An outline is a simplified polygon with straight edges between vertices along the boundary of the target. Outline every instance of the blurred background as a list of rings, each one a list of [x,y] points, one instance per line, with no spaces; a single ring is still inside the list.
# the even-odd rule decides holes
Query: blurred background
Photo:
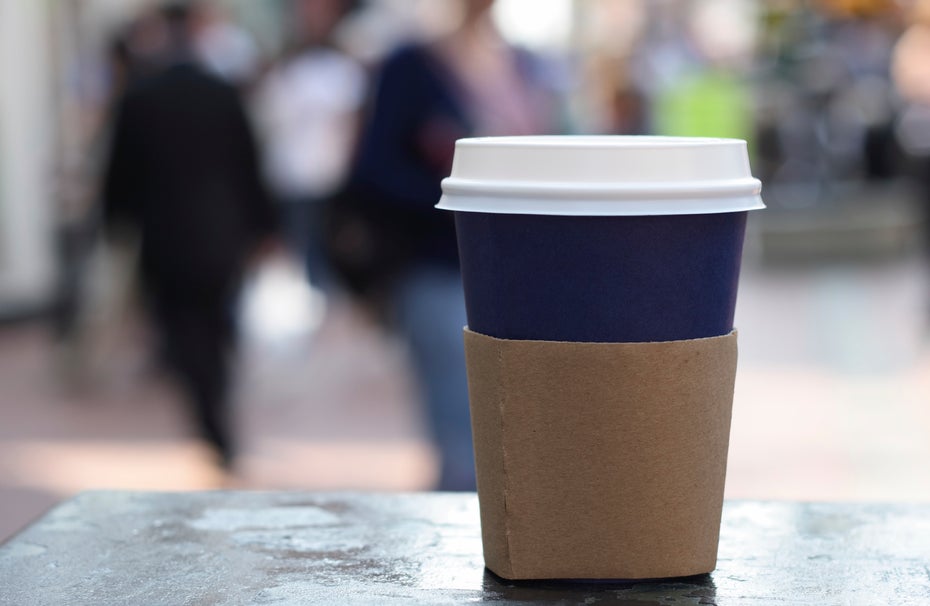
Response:
[[[0,541],[65,497],[92,488],[183,490],[220,488],[421,490],[433,488],[442,474],[410,335],[389,320],[392,304],[372,277],[350,272],[373,240],[333,216],[354,173],[365,174],[366,147],[402,121],[404,101],[425,93],[425,78],[389,81],[386,64],[410,67],[410,57],[396,50],[415,42],[455,68],[461,93],[484,119],[470,122],[470,133],[521,132],[690,135],[746,138],[768,209],[750,216],[737,313],[741,349],[727,481],[728,498],[930,501],[930,373],[928,273],[930,182],[930,1],[899,0],[499,0],[495,3],[451,0],[215,0],[184,9],[184,43],[177,35],[178,14],[146,0],[0,0]],[[204,120],[242,108],[255,165],[214,164],[216,188],[232,173],[260,172],[256,195],[277,218],[242,254],[240,293],[228,300],[238,335],[223,410],[236,437],[235,452],[205,435],[190,407],[184,371],[172,374],[171,329],[152,290],[144,243],[112,217],[134,219],[137,232],[152,229],[146,211],[119,209],[126,190],[117,165],[140,145],[119,133],[165,132],[141,111],[147,83],[181,61],[179,48],[229,110],[209,109],[205,94],[161,100],[151,116],[182,115],[196,121],[151,163],[168,166],[189,147]],[[416,141],[432,150],[438,172],[446,169],[457,124],[434,120]],[[227,220],[207,216],[190,249],[210,248]],[[488,9],[494,37],[464,36],[472,12]],[[513,48],[516,79],[485,48]]]

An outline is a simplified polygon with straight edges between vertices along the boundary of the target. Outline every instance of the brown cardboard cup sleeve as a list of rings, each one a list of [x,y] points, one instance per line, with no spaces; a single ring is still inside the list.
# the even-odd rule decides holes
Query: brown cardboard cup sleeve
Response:
[[[651,343],[589,343],[501,340],[464,329],[485,565],[494,573],[507,579],[628,579],[674,577],[711,572],[716,563],[737,355],[736,333],[713,338]]]

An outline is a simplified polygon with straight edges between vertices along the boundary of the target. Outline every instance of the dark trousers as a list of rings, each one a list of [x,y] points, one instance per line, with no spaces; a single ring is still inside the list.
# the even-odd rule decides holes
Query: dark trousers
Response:
[[[167,363],[178,378],[194,420],[202,437],[214,447],[223,465],[229,465],[235,449],[229,402],[230,366],[235,334],[233,311],[235,289],[223,288],[210,292],[193,293],[186,289],[168,289],[152,285],[148,290],[150,306]]]

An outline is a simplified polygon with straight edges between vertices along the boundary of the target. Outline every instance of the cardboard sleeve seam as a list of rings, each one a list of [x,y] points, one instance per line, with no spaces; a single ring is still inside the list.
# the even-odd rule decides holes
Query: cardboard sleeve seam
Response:
[[[507,375],[503,371],[498,377],[498,410],[499,424],[502,438],[501,443],[502,455],[501,460],[503,487],[504,531],[506,540],[507,560],[511,574],[514,574],[512,556],[511,530],[509,504],[509,480],[507,462],[508,457],[505,436],[507,435],[504,423],[505,415],[506,391],[503,387],[503,377]],[[503,350],[503,343],[497,342],[496,346],[498,366],[503,369],[505,358]]]

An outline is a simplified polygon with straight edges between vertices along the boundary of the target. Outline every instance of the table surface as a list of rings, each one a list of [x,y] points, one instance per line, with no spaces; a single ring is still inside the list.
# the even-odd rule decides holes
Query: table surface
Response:
[[[0,547],[0,605],[91,604],[460,604],[464,603],[684,605],[689,604],[930,604],[930,505],[830,504],[736,501],[725,504],[717,570],[709,575],[654,582],[511,582],[498,578],[483,568],[477,500],[474,494],[440,493],[387,494],[274,492],[144,493],[137,492],[89,492],[68,500]]]

